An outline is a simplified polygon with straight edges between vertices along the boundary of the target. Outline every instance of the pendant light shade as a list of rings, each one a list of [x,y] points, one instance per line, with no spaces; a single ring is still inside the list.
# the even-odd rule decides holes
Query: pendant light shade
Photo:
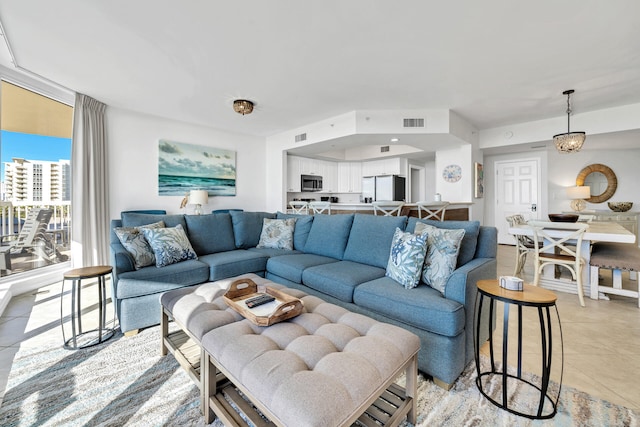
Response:
[[[553,136],[554,142],[559,153],[571,153],[580,151],[586,138],[585,132],[570,132],[570,117],[571,113],[570,100],[570,96],[575,90],[567,90],[562,93],[567,96],[567,132],[559,134]]]

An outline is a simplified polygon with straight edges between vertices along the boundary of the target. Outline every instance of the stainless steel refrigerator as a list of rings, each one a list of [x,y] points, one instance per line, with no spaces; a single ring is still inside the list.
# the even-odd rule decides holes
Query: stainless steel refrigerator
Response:
[[[375,176],[375,201],[405,201],[405,178],[395,175],[386,175],[384,176]]]

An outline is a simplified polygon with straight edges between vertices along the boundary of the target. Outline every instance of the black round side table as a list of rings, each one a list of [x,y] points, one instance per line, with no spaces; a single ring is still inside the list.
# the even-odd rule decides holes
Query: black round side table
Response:
[[[557,296],[551,291],[524,283],[522,291],[507,290],[499,286],[498,280],[482,280],[477,282],[478,293],[476,299],[476,314],[474,332],[475,358],[477,374],[476,384],[480,392],[495,405],[514,414],[532,419],[549,419],[556,415],[562,380],[563,358],[562,331],[556,303]],[[537,310],[540,327],[542,358],[541,375],[540,382],[523,378],[522,371],[523,354],[522,349],[523,338],[522,321],[523,306]],[[560,378],[556,396],[550,396],[549,389],[553,351],[553,335],[551,317],[551,306],[555,309],[560,335]],[[489,299],[489,346],[490,370],[481,370],[479,337],[485,297]],[[508,372],[509,305],[515,305],[517,309],[517,363],[515,375]],[[504,303],[503,318],[502,365],[496,363],[492,333],[494,328],[495,305],[498,300]],[[515,407],[517,403],[509,393],[508,382],[519,386],[530,387],[537,400],[533,405],[536,409],[530,412],[518,409],[526,405],[519,405],[517,410]],[[501,396],[491,396],[484,387],[483,379],[490,381],[495,376],[500,382],[496,387],[502,393],[495,393]]]
[[[103,342],[110,338],[115,334],[113,328],[106,328],[106,307],[107,303],[106,292],[106,276],[112,273],[112,266],[94,266],[74,269],[64,273],[63,280],[61,298],[61,324],[63,336],[64,347],[68,349],[80,349],[90,347]],[[82,323],[81,298],[82,288],[81,284],[83,279],[93,279],[98,278],[98,327],[92,330],[83,332]],[[63,310],[63,301],[65,284],[67,280],[71,280],[71,324],[72,334],[70,338],[66,339],[65,334]]]

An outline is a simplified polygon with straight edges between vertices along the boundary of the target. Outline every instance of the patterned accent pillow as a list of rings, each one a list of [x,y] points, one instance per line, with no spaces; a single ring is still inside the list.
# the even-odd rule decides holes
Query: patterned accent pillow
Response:
[[[182,261],[192,259],[197,259],[197,255],[193,249],[183,228],[179,223],[177,226],[172,228],[150,229],[143,229],[144,234],[154,252],[156,260],[156,267],[161,267]]]
[[[425,232],[418,234],[404,232],[399,228],[396,227],[392,242],[389,259],[386,271],[386,275],[403,285],[407,290],[418,286],[426,252],[427,233]]]
[[[296,218],[280,219],[275,219],[263,218],[263,226],[257,248],[268,248],[293,250],[293,238],[296,220]]]
[[[414,232],[419,233],[427,232],[428,236],[427,241],[427,251],[422,276],[422,280],[431,287],[438,290],[444,295],[447,281],[451,274],[455,269],[462,240],[465,234],[465,230],[461,229],[444,229],[421,223],[417,223]]]
[[[144,229],[151,229],[164,228],[166,224],[162,221],[142,226],[132,227],[118,227],[114,228],[114,232],[123,246],[132,256],[134,260],[134,266],[136,270],[155,263],[155,258],[154,253],[146,239],[142,231]]]

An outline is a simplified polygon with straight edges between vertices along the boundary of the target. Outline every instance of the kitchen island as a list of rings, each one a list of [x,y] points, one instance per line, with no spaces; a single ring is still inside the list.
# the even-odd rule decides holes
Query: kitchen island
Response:
[[[340,202],[336,203],[331,203],[331,214],[338,214],[355,213],[366,214],[374,214],[373,204],[369,203],[352,202]],[[446,210],[445,216],[445,220],[469,220],[469,206],[473,204],[470,202],[451,202]],[[407,203],[403,206],[402,215],[418,217],[418,208],[416,203]]]

